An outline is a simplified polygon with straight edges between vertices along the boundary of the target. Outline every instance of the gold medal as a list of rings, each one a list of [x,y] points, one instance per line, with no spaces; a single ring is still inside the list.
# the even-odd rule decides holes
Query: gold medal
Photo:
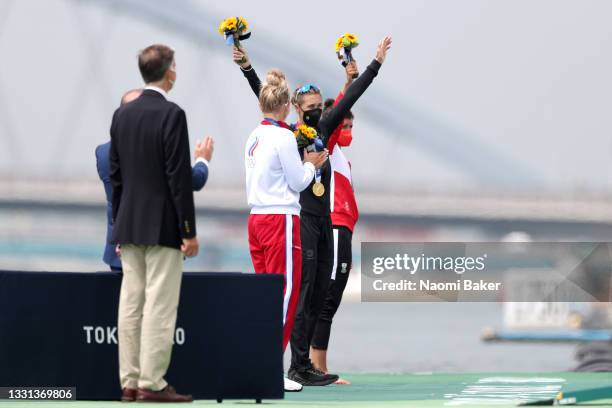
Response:
[[[325,192],[325,188],[323,184],[320,182],[315,182],[312,187],[312,190],[315,196],[319,197],[323,196]]]

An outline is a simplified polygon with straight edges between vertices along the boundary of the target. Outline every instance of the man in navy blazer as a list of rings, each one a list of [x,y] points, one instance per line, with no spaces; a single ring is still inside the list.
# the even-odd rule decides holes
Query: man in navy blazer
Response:
[[[112,221],[112,187],[110,179],[110,160],[109,156],[110,148],[110,141],[98,146],[95,151],[98,174],[104,186],[107,203],[107,230],[106,243],[103,258],[104,263],[110,266],[111,271],[122,271],[121,261],[116,251],[116,246],[111,243],[113,226]],[[214,142],[212,138],[206,137],[203,142],[197,143],[194,154],[196,159],[196,162],[192,169],[192,186],[194,191],[200,191],[205,185],[208,179],[209,163],[212,158],[214,147]],[[121,106],[138,98],[142,94],[142,89],[136,89],[128,91],[124,94],[121,100]]]

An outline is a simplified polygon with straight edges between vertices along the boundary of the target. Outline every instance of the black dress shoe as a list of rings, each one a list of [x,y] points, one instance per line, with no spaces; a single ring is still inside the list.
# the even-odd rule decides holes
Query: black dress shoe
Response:
[[[331,384],[338,380],[338,375],[332,374],[327,374],[311,366],[311,367],[304,369],[297,369],[291,368],[288,373],[288,377],[292,380],[297,382],[305,386],[323,386]]]

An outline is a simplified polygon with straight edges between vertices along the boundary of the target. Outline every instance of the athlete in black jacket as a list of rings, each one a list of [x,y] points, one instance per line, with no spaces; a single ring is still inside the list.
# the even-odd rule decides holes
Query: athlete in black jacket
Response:
[[[329,284],[333,263],[332,225],[330,215],[330,188],[331,170],[328,162],[307,188],[300,195],[301,212],[300,217],[302,252],[302,275],[300,296],[291,341],[292,357],[289,378],[304,385],[326,385],[334,382],[338,379],[338,375],[326,374],[314,368],[309,358],[310,344],[318,316],[324,302]],[[326,147],[335,128],[341,125],[346,114],[369,86],[377,75],[391,45],[391,37],[385,37],[378,46],[375,58],[361,75],[347,89],[343,99],[321,120],[323,103],[320,89],[310,83],[295,90],[292,102],[298,116],[298,125],[303,124],[314,127]],[[251,64],[245,50],[242,46],[240,49],[234,48],[233,59],[239,66],[256,96],[259,97],[261,82]]]

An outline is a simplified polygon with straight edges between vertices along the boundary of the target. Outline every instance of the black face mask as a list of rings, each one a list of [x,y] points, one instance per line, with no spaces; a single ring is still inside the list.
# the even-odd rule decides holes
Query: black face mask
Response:
[[[304,112],[303,116],[303,120],[305,124],[311,127],[317,127],[322,114],[322,109],[316,108],[318,109],[313,109],[305,111]]]

